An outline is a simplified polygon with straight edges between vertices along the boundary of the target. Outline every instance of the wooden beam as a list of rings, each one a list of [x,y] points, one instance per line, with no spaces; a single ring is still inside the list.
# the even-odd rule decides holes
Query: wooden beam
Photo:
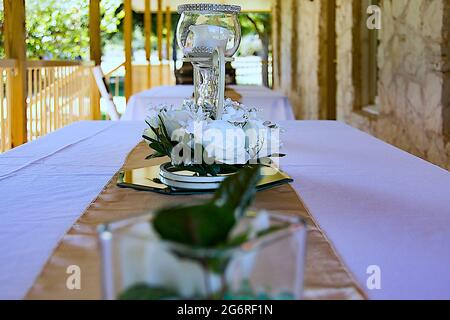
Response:
[[[100,13],[100,0],[89,0],[89,25],[90,47],[90,60],[95,62],[96,66],[101,64],[101,59],[102,55],[101,48],[101,44],[100,21],[101,20]]]
[[[11,92],[10,91],[11,102],[12,148],[25,143],[27,140],[27,121],[26,110],[27,106],[26,101],[27,96],[26,89],[26,54],[25,31],[25,0],[3,0],[4,12],[4,45],[6,58],[16,60],[16,67],[15,71],[8,80],[10,84]]]
[[[100,21],[101,21],[100,10],[100,0],[89,0],[89,26],[90,48],[90,60],[94,62],[95,66],[101,65],[101,59],[102,55],[101,44]],[[91,91],[91,120],[101,120],[100,101],[100,95],[99,90],[93,89]],[[96,88],[95,78],[92,75],[91,80],[91,87]]]
[[[166,9],[166,32],[167,30],[166,37],[166,57],[169,62],[171,59],[170,57],[171,41],[172,24],[171,17],[171,10],[170,6],[167,6]]]
[[[151,0],[145,0],[144,22],[145,38],[145,46],[147,65],[147,85],[149,89],[151,86],[151,42],[152,26],[151,5]]]
[[[273,78],[277,81],[273,81],[273,85],[276,89],[280,89],[282,84],[281,69],[281,44],[282,28],[283,24],[281,20],[282,18],[281,10],[282,10],[281,6],[282,0],[274,0],[274,31],[275,29],[274,35],[275,41],[273,41],[273,64],[274,68],[273,69],[273,73],[277,75]]]
[[[132,94],[132,79],[133,81],[132,72],[132,30],[133,32],[132,21],[133,21],[132,14],[133,14],[131,0],[124,0],[124,9],[125,13],[124,20],[124,29],[125,63],[125,97],[127,101]]]
[[[336,103],[337,95],[337,80],[336,76],[337,68],[337,50],[336,41],[337,37],[336,32],[336,0],[331,0],[327,2],[327,17],[328,15],[327,24],[327,82],[326,87],[327,85],[326,118],[328,120],[337,120],[337,101]]]
[[[158,53],[159,61],[162,62],[163,58],[162,50],[163,32],[163,13],[162,0],[158,0],[158,5],[157,20],[157,24],[158,44]]]
[[[151,56],[151,37],[152,29],[151,8],[151,0],[145,0],[144,22],[145,43],[146,60],[149,61]]]

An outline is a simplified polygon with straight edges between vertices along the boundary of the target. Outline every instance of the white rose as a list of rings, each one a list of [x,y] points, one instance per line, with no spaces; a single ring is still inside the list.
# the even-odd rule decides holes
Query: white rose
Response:
[[[252,108],[254,109],[249,109],[248,114],[247,112],[248,120],[258,120],[260,117],[260,111],[257,109]]]
[[[161,117],[166,129],[169,136],[169,138],[171,138],[174,131],[181,128],[186,127],[193,118],[193,114],[189,112],[184,110],[172,110],[170,111],[162,112]]]
[[[207,163],[214,162],[229,164],[246,164],[245,134],[242,128],[237,127],[224,120],[216,120],[210,122],[204,127],[202,139],[202,144],[209,159],[206,160]]]
[[[182,104],[182,109],[185,110],[191,110],[189,111],[194,112],[198,109],[202,109],[197,107],[194,100],[192,99],[185,99]]]
[[[244,116],[245,114],[244,110],[239,110],[232,108],[230,108],[225,111],[227,112],[222,115],[222,120],[224,120],[233,123],[244,123],[246,120]]]
[[[246,148],[250,159],[257,159],[269,156],[276,153],[279,153],[280,147],[280,133],[278,128],[272,129],[264,125],[262,121],[252,120],[247,122],[243,129],[244,129],[246,137]]]
[[[166,108],[166,105],[159,105],[157,106],[153,106],[149,107],[147,111],[147,115],[146,122],[152,126],[154,128],[158,128],[160,124],[160,121],[159,116],[163,108]]]

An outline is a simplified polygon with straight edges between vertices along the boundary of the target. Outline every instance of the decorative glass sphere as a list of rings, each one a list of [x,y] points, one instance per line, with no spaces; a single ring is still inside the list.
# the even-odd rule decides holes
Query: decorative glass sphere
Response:
[[[185,57],[209,57],[218,46],[223,49],[226,57],[232,57],[236,52],[239,47],[241,39],[241,28],[238,17],[241,10],[239,6],[215,4],[186,4],[178,7],[178,13],[181,14],[177,27],[177,39],[179,47],[182,49]]]

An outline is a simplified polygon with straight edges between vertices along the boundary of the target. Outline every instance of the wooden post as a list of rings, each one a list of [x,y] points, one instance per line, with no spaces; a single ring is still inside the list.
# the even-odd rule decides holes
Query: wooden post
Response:
[[[132,7],[131,0],[124,0],[124,9],[125,13],[124,20],[124,39],[125,45],[124,43],[125,49],[125,97],[127,101],[132,94],[133,87],[132,80],[132,12]]]
[[[12,138],[12,148],[25,143],[27,140],[27,121],[26,110],[27,106],[26,101],[27,96],[26,91],[26,54],[25,31],[25,0],[3,0],[4,12],[4,45],[6,58],[16,60],[16,67],[15,71],[8,79],[11,90],[11,122],[12,128],[11,132]]]
[[[172,23],[171,20],[171,10],[170,6],[167,6],[166,9],[166,31],[167,29],[166,38],[166,58],[169,62],[171,60],[170,56],[171,40]]]
[[[326,100],[326,120],[337,120],[337,101],[336,103],[337,95],[337,80],[336,76],[337,68],[337,64],[336,29],[336,0],[332,0],[327,2],[327,60],[327,81],[326,85],[327,89]]]
[[[273,86],[277,89],[280,89],[282,84],[281,68],[282,68],[281,50],[282,32],[282,28],[283,24],[281,20],[282,18],[281,10],[282,0],[275,0],[275,12],[274,16],[275,24],[275,29],[276,33],[275,36],[276,40],[273,44],[275,50],[273,50],[273,64],[275,68],[272,70],[276,72],[276,81],[273,82]]]
[[[151,40],[152,28],[151,9],[151,5],[150,0],[145,0],[144,22],[145,38],[145,46],[147,65],[147,87],[150,88],[151,86]]]
[[[90,47],[90,60],[94,62],[95,66],[101,65],[101,59],[102,55],[101,48],[100,18],[100,0],[89,0],[89,25]],[[91,111],[90,118],[93,120],[101,120],[100,101],[100,94],[96,84],[93,76],[91,74],[91,107],[90,105]]]
[[[163,58],[162,50],[163,32],[163,15],[162,0],[158,0],[158,5],[157,20],[157,24],[158,44],[158,53],[159,61],[162,62]]]
[[[100,0],[89,0],[89,25],[90,47],[90,60],[95,62],[96,66],[101,64],[101,58],[102,54],[101,49],[101,45],[100,22]]]

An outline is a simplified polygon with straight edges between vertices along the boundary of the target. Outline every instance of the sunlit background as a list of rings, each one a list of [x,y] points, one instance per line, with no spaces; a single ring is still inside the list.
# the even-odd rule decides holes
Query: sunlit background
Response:
[[[89,47],[89,0],[72,0],[68,1],[50,0],[26,0],[26,30],[27,58],[33,60],[90,60]],[[272,79],[270,35],[271,21],[271,13],[258,10],[258,12],[246,12],[240,16],[243,37],[241,46],[232,65],[236,74],[236,84],[260,85],[265,84],[271,85]],[[123,25],[125,16],[123,0],[102,0],[100,4],[101,16],[102,67],[104,71],[111,79],[112,91],[120,113],[125,109],[124,89],[124,68],[115,69],[125,62]],[[170,26],[169,31],[167,13],[164,11],[162,51],[163,62],[159,60],[158,48],[157,1],[153,1],[151,20],[151,54],[150,61],[152,65],[157,66],[161,63],[169,65],[171,70],[182,68],[182,54],[173,41],[174,33],[179,16],[177,12],[172,11],[177,7],[171,1]],[[147,64],[145,48],[144,15],[144,1],[133,1],[133,63],[135,73],[145,73]],[[4,58],[3,31],[0,46],[0,58]],[[0,21],[3,21],[3,1],[0,1]],[[155,84],[170,84],[175,79],[168,79],[162,83]],[[270,9],[270,4],[260,8]],[[145,75],[136,75],[136,79]],[[112,75],[108,73],[115,70]]]

